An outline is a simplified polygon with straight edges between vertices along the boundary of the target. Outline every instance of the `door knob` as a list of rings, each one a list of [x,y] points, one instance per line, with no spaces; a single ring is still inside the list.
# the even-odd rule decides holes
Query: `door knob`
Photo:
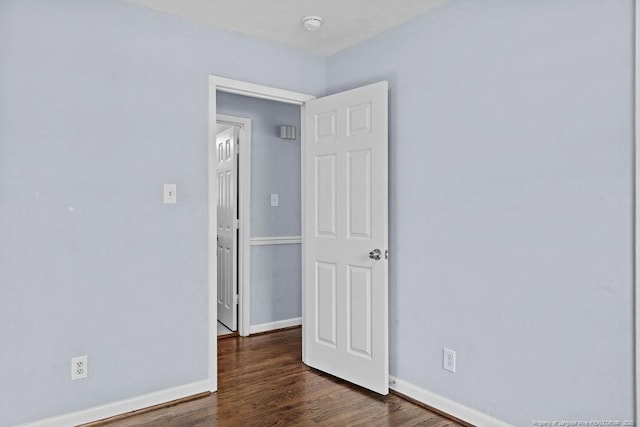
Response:
[[[369,252],[369,258],[376,260],[380,260],[381,258],[381,250],[379,249],[374,249],[373,251]]]

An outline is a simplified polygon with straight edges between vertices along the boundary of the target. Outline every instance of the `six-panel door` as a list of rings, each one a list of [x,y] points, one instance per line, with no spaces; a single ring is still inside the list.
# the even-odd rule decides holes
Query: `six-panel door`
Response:
[[[304,343],[306,364],[380,393],[388,394],[388,276],[386,254],[388,239],[388,192],[387,83],[383,82],[311,101],[306,104],[305,187],[305,222],[304,226],[305,260]],[[368,253],[376,249],[381,252],[380,260],[373,259]]]
[[[234,126],[216,135],[217,179],[218,189],[217,212],[217,293],[218,320],[233,331],[237,330],[237,308],[235,296],[237,292],[237,234],[235,223],[237,216],[237,157],[236,152],[237,132]]]

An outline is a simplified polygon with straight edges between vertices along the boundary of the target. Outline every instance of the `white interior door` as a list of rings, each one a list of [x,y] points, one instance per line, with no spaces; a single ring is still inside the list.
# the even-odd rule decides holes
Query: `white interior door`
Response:
[[[233,126],[216,136],[217,167],[218,187],[217,215],[217,300],[218,320],[233,331],[237,331],[237,231],[238,219],[237,196],[237,167],[238,163],[237,154],[238,132],[237,128]]]
[[[308,365],[382,394],[388,394],[388,269],[387,262],[388,228],[388,82],[380,82],[375,84],[307,102],[305,106],[306,132],[304,186],[305,231],[304,238],[304,362]]]

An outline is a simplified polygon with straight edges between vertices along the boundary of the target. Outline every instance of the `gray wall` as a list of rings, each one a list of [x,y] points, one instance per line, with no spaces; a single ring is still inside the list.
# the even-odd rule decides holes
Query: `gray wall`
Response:
[[[332,92],[383,79],[391,81],[390,220],[391,253],[390,334],[391,375],[518,425],[531,425],[532,420],[630,419],[632,415],[632,103],[633,13],[632,0],[483,1],[453,0],[438,10],[327,60],[327,86]],[[206,378],[207,336],[206,195],[207,77],[210,73],[313,94],[325,91],[325,60],[113,0],[1,0],[0,5],[0,394],[0,426],[8,425],[90,407]],[[69,358],[89,354],[90,379],[72,383],[69,379]],[[441,348],[458,350],[458,374],[441,370]],[[178,183],[178,206],[161,205],[161,187],[166,182]]]
[[[518,426],[531,425],[532,420],[631,420],[633,415],[632,234],[633,59],[633,2],[629,0],[561,0],[557,1],[453,0],[430,14],[327,59],[327,84],[330,93],[383,79],[390,80],[390,241],[390,374]],[[443,346],[458,351],[458,372],[452,375],[441,368]]]
[[[256,246],[251,247],[251,312],[250,325],[256,325],[301,317],[302,313],[301,304],[301,244],[290,244],[288,245]]]
[[[301,204],[300,141],[279,139],[278,129],[280,125],[293,125],[300,131],[300,106],[224,93],[218,93],[217,98],[218,113],[244,117],[252,120],[251,200],[251,237],[269,237],[300,236]],[[301,316],[301,272],[300,245],[286,245],[256,246],[251,248],[251,303],[250,324],[255,325],[294,318]],[[273,192],[279,194],[279,207],[270,207],[270,196]]]
[[[215,74],[313,94],[324,92],[324,59],[231,33],[194,24],[182,19],[113,0],[1,0],[0,5],[0,338],[0,427],[70,412],[204,379],[208,368],[207,269],[207,152],[208,74]],[[69,368],[71,356],[89,355],[89,379],[71,383]],[[178,183],[178,205],[162,205],[162,184]]]
[[[301,208],[300,169],[301,165],[299,131],[300,133],[300,106],[226,93],[217,93],[217,113],[243,117],[252,119],[251,201],[251,237],[300,236]],[[285,140],[279,138],[279,125],[292,125],[298,129],[298,140]],[[270,197],[272,193],[279,193],[279,207],[270,207]]]

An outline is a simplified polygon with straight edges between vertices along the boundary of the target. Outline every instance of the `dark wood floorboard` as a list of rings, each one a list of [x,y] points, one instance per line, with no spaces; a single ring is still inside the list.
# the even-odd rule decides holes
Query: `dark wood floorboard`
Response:
[[[219,391],[206,397],[98,425],[105,426],[256,426],[421,426],[429,427],[462,426],[394,395],[381,396],[305,366],[301,361],[301,329],[297,328],[248,338],[237,337],[218,340],[219,366]]]

